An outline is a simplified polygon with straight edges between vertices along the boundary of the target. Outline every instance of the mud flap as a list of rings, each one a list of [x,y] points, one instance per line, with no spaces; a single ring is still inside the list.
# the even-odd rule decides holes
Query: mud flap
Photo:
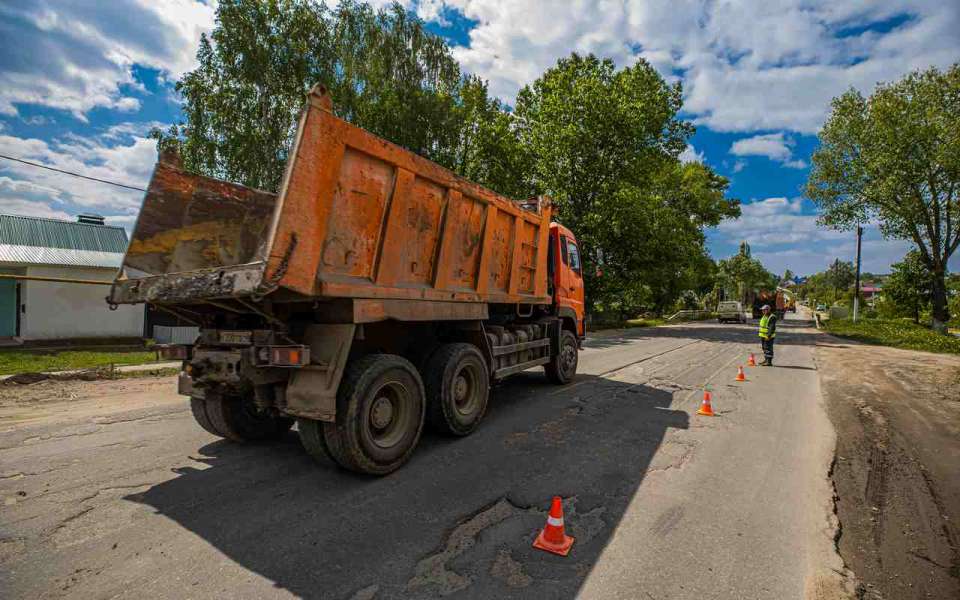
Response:
[[[287,387],[285,412],[294,416],[324,421],[334,422],[336,414],[336,396],[355,333],[356,324],[315,324],[308,326],[304,338],[304,344],[309,346],[311,363],[293,372]]]

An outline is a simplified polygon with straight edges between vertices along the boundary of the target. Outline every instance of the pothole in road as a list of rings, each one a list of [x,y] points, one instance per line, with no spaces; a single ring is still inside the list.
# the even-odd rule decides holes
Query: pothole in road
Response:
[[[546,522],[547,510],[536,507],[521,507],[503,497],[460,523],[451,531],[440,549],[416,563],[414,576],[405,584],[404,591],[410,593],[429,590],[444,596],[456,593],[472,585],[478,579],[487,575],[510,588],[522,588],[533,584],[542,575],[549,575],[550,579],[568,576],[578,577],[574,562],[534,561],[533,557],[541,557],[542,551],[532,549],[532,542]],[[564,512],[568,533],[576,537],[576,543],[582,547],[598,535],[607,526],[602,517],[606,510],[603,506],[597,506],[581,514],[577,509],[577,496],[563,499]]]

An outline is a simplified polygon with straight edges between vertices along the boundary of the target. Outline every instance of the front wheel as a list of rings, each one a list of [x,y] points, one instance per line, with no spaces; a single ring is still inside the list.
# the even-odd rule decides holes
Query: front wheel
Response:
[[[577,340],[574,334],[568,330],[562,330],[560,338],[559,351],[544,367],[545,372],[549,380],[554,383],[563,385],[571,382],[575,376],[578,362],[578,349]]]
[[[373,354],[359,359],[348,367],[337,393],[336,419],[334,423],[322,423],[324,445],[304,443],[307,451],[318,455],[326,453],[344,468],[365,474],[384,475],[396,470],[409,459],[419,439],[423,427],[425,408],[423,384],[415,366],[400,356],[385,354]]]

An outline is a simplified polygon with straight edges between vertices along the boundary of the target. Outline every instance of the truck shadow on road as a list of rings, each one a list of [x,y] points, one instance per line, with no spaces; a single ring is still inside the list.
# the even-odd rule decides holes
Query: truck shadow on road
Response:
[[[206,468],[180,468],[176,477],[125,499],[147,505],[197,535],[238,564],[298,596],[312,598],[428,598],[455,593],[457,598],[574,598],[618,526],[636,489],[649,473],[678,466],[690,449],[665,439],[668,430],[689,428],[688,413],[671,408],[672,391],[585,375],[564,389],[547,385],[539,372],[520,375],[494,390],[484,425],[470,437],[455,440],[427,433],[410,463],[392,475],[378,479],[353,475],[331,465],[316,465],[301,449],[294,433],[273,445],[241,446],[217,440],[193,454]],[[568,533],[577,538],[570,557],[562,558],[530,548],[553,495],[563,496]]]

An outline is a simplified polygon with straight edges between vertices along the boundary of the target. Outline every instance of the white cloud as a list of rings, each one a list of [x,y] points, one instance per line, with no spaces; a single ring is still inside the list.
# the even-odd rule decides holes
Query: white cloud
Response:
[[[879,81],[897,79],[907,70],[935,65],[944,67],[957,60],[960,3],[913,0],[897,3],[819,0],[735,0],[719,3],[696,0],[653,2],[646,0],[574,0],[561,7],[551,0],[430,0],[420,12],[425,19],[440,14],[438,6],[455,9],[479,23],[470,33],[469,45],[453,49],[465,69],[490,80],[492,92],[511,103],[518,90],[571,51],[592,52],[615,59],[622,67],[643,56],[669,78],[679,77],[685,85],[685,109],[696,122],[718,131],[787,130],[814,134],[823,122],[831,98],[852,86],[868,91]],[[900,15],[910,15],[910,19],[884,34],[868,26]]]
[[[738,173],[744,169],[747,164],[745,160],[737,160],[734,164],[732,168],[732,173]]]
[[[723,221],[716,229],[720,239],[729,243],[735,244],[744,239],[754,248],[774,248],[794,244],[805,243],[809,244],[839,239],[843,233],[819,227],[816,222],[816,214],[803,214],[804,202],[801,198],[788,199],[783,197],[774,197],[747,203],[741,206],[742,216],[735,220]]]
[[[54,2],[50,0],[39,0],[32,2],[0,4],[0,35],[4,40],[4,51],[0,57],[0,114],[16,115],[16,104],[31,104],[66,110],[85,122],[88,110],[97,107],[132,113],[141,107],[140,100],[128,94],[132,90],[144,91],[134,77],[131,69],[135,64],[159,70],[164,77],[177,78],[193,67],[200,33],[213,27],[215,4],[193,0],[166,0],[162,3],[151,0],[113,0],[94,4]]]
[[[575,0],[559,4],[554,0],[404,0],[400,3],[427,19],[445,24],[454,10],[478,23],[469,33],[469,44],[452,50],[466,71],[489,78],[492,92],[511,103],[518,90],[571,51],[595,53],[613,58],[622,67],[643,56],[671,80],[683,80],[686,111],[696,123],[718,131],[783,130],[814,134],[822,123],[831,98],[851,86],[868,91],[880,80],[893,80],[909,69],[948,65],[958,59],[960,3],[923,0],[879,3],[866,0],[735,0],[719,3],[697,0],[654,2],[647,0]],[[175,79],[194,66],[198,36],[213,27],[216,2],[199,0],[114,0],[93,5],[40,0],[0,5],[0,29],[5,51],[0,58],[0,114],[15,115],[18,102],[65,109],[83,120],[92,107],[133,112],[141,106],[135,92],[144,92],[130,70],[134,63],[160,70],[163,79]],[[889,31],[872,28],[870,24],[905,15],[909,17]],[[373,0],[374,7],[388,6],[390,0]],[[332,8],[337,0],[321,0]]]
[[[771,159],[782,162],[790,158],[792,154],[791,150],[788,146],[790,140],[785,140],[782,133],[766,134],[738,140],[733,143],[730,149],[731,153],[738,156],[747,156],[754,155],[765,156]]]
[[[793,158],[793,151],[794,141],[781,132],[772,134],[763,134],[735,141],[729,151],[736,156],[763,156],[780,163],[787,167],[799,169],[806,168],[807,164],[804,160]]]
[[[6,197],[0,196],[0,213],[68,220],[72,219],[71,215],[61,210],[54,208],[49,202],[27,200],[22,198]]]
[[[693,146],[688,144],[684,151],[679,156],[680,161],[683,163],[696,162],[705,163],[705,156],[703,151],[697,152]]]
[[[50,141],[0,134],[0,150],[6,154],[59,169],[105,180],[145,188],[156,160],[156,141],[134,134],[141,132],[151,124],[126,123],[112,127],[103,135],[84,138],[70,135]],[[27,214],[69,215],[90,210],[120,218],[137,214],[144,192],[120,188],[14,162],[0,161],[0,201],[5,210]]]
[[[809,213],[810,203],[800,198],[775,197],[755,201],[742,205],[742,217],[733,221],[724,221],[710,232],[711,239],[734,251],[741,241],[747,241],[753,250],[752,255],[760,260],[769,271],[780,273],[788,268],[799,274],[810,274],[824,270],[836,257],[846,261],[854,261],[856,256],[856,238],[854,232],[830,230],[817,225],[817,215]],[[865,226],[862,250],[862,270],[878,273],[888,272],[891,264],[900,260],[913,245],[907,240],[884,240],[876,224]],[[960,257],[955,257],[951,264],[952,269],[960,268]]]
[[[831,244],[815,246],[801,245],[796,247],[777,251],[761,250],[752,254],[758,258],[768,270],[779,273],[788,268],[798,274],[807,275],[823,271],[837,258],[843,261],[855,262],[856,254],[856,245],[854,233],[846,233],[843,239]],[[861,250],[862,256],[862,271],[876,273],[889,273],[891,264],[900,261],[913,246],[905,240],[884,240],[875,229],[865,232]]]

